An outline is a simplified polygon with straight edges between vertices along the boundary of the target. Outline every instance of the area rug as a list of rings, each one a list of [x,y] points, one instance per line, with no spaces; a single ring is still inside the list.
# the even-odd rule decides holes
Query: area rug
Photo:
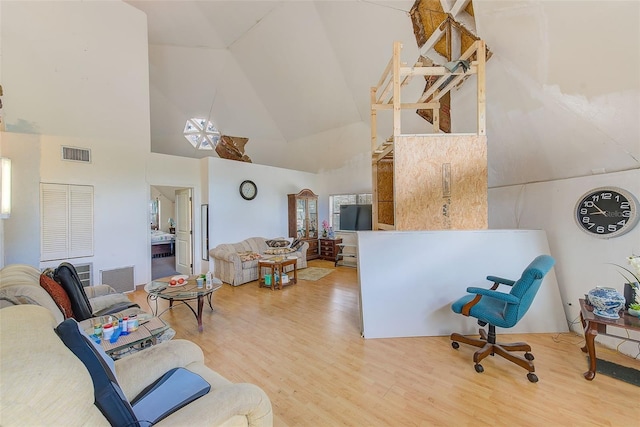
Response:
[[[640,371],[636,369],[630,368],[597,358],[596,361],[596,373],[612,377],[640,387]],[[587,362],[589,362],[589,358],[587,355]]]
[[[313,281],[316,281],[324,277],[333,272],[333,269],[316,267],[307,267],[309,268],[302,269],[297,272],[298,279]]]

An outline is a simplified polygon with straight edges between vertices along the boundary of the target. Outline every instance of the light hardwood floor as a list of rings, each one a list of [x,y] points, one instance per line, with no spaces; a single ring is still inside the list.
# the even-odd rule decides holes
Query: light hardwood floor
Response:
[[[586,357],[579,349],[584,343],[581,336],[573,334],[532,334],[502,335],[503,341],[526,341],[533,347],[538,383],[529,383],[525,370],[499,357],[483,360],[484,374],[475,373],[472,360],[473,348],[464,345],[453,351],[448,337],[426,337],[364,340],[360,335],[357,270],[349,267],[339,267],[319,281],[303,281],[279,291],[259,287],[255,281],[238,287],[225,285],[213,295],[214,312],[206,304],[203,318],[204,332],[198,333],[195,318],[189,309],[178,305],[162,316],[176,331],[176,337],[191,340],[203,347],[207,365],[233,382],[251,382],[263,388],[272,401],[275,426],[434,426],[438,425],[477,426],[635,426],[640,412],[640,388],[599,374],[590,383],[581,376],[587,368]],[[640,361],[598,346],[598,357],[640,369]],[[141,289],[129,295],[131,299],[148,309],[145,292]],[[332,268],[332,262],[315,260],[308,265]]]

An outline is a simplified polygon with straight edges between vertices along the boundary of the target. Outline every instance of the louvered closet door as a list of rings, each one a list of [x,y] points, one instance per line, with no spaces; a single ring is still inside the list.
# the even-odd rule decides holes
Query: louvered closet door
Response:
[[[68,186],[56,184],[41,184],[41,261],[63,259],[67,257],[68,251],[68,241],[67,237],[68,229]]]
[[[57,260],[80,257],[93,256],[93,186],[88,186],[41,183],[40,201],[41,209],[41,261]]]
[[[93,187],[89,186],[78,186],[74,185],[69,187],[69,258],[93,256],[93,217]]]

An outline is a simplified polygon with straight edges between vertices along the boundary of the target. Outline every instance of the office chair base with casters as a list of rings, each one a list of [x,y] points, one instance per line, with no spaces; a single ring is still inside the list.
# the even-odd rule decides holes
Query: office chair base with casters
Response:
[[[523,342],[511,343],[500,343],[496,341],[496,327],[505,328],[514,327],[527,312],[545,276],[555,264],[555,260],[549,255],[539,255],[527,266],[518,280],[512,280],[494,276],[487,276],[487,280],[493,282],[493,286],[489,289],[474,287],[467,288],[468,294],[455,301],[451,307],[454,312],[469,317],[475,318],[481,327],[479,333],[481,338],[469,338],[457,333],[452,333],[450,337],[454,349],[459,348],[459,343],[468,344],[480,348],[474,354],[473,360],[476,372],[481,373],[484,369],[480,362],[489,355],[498,355],[528,371],[527,377],[529,381],[534,383],[538,381],[533,362],[534,358],[529,345]],[[497,289],[501,286],[510,288],[510,292],[504,292]],[[523,351],[524,357],[514,354]],[[488,333],[483,328],[488,325]]]
[[[472,338],[456,333],[452,333],[450,337],[453,349],[459,349],[459,342],[481,348],[475,352],[473,357],[475,372],[482,373],[485,368],[479,363],[489,355],[493,356],[496,354],[528,370],[527,377],[529,381],[534,383],[538,381],[538,377],[535,373],[535,368],[532,362],[534,359],[530,345],[524,342],[508,343],[496,342],[495,327],[489,324],[489,334],[482,328],[479,329],[480,338]],[[520,351],[525,351],[524,358],[510,353]]]

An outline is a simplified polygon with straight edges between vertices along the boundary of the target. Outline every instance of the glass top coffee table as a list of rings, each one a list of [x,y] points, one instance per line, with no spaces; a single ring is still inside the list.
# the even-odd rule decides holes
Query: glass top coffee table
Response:
[[[165,312],[173,307],[174,301],[181,302],[189,308],[196,318],[198,323],[198,331],[203,332],[202,315],[204,301],[205,297],[212,311],[213,309],[211,300],[213,292],[217,290],[222,286],[222,282],[218,278],[213,278],[213,286],[210,288],[203,287],[198,289],[196,279],[199,276],[188,276],[184,283],[171,286],[170,283],[171,278],[164,278],[152,281],[146,284],[144,289],[147,293],[147,301],[155,316],[160,316]],[[161,312],[158,312],[158,299],[169,300],[169,307]],[[189,302],[196,301],[198,309],[194,309]],[[151,304],[154,300],[154,305]]]
[[[112,321],[114,317],[121,321],[121,317],[116,315],[93,318],[81,322],[81,325],[87,334],[93,338],[97,343],[101,344],[106,353],[115,360],[120,358],[134,350],[144,348],[150,345],[156,344],[157,338],[170,328],[163,320],[150,314],[145,313],[141,313],[136,315],[140,324],[135,331],[120,335],[112,343],[111,340],[105,340],[102,335],[98,336],[94,335],[94,324],[103,324]]]

